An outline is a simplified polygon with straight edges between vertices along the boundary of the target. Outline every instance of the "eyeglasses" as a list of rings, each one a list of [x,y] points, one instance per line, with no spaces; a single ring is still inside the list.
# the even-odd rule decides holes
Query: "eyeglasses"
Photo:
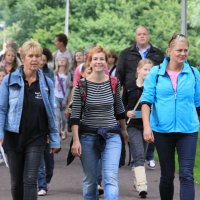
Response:
[[[169,47],[173,40],[174,41],[176,39],[182,38],[186,38],[187,37],[183,34],[174,34],[171,38],[168,43],[168,45]]]

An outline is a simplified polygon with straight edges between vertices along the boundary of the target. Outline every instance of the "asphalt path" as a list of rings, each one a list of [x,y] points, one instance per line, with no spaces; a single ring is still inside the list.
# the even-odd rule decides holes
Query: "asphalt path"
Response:
[[[82,170],[80,161],[77,157],[70,166],[66,166],[66,158],[69,147],[70,136],[68,136],[67,140],[62,141],[62,150],[59,154],[55,155],[55,166],[54,175],[51,182],[49,190],[47,195],[42,197],[38,197],[39,200],[82,200]],[[139,199],[138,194],[133,187],[132,173],[130,167],[126,166],[119,169],[119,180],[120,200],[130,200]],[[148,190],[148,198],[146,199],[153,200],[160,200],[159,193],[159,182],[160,172],[159,163],[156,163],[156,170],[147,170]],[[12,200],[10,192],[10,180],[9,171],[5,165],[0,165],[0,200]],[[178,175],[176,175],[174,186],[175,184],[174,200],[179,200],[179,186]],[[200,200],[200,186],[196,184],[196,200]],[[99,198],[103,200],[103,197]]]

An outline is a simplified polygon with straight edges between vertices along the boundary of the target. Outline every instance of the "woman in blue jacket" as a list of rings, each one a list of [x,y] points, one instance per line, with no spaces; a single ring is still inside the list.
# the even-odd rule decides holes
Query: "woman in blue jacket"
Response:
[[[197,110],[200,106],[200,76],[198,70],[190,66],[187,60],[189,43],[184,35],[180,34],[177,34],[172,36],[168,43],[168,47],[167,51],[168,55],[160,66],[154,66],[145,80],[142,98],[142,110],[144,130],[144,139],[149,142],[155,142],[161,167],[160,192],[161,200],[173,200],[174,187],[173,184],[175,169],[175,149],[177,150],[179,166],[180,192],[180,200],[194,200],[195,198],[193,174],[199,125],[198,114]]]
[[[25,42],[21,48],[21,55],[24,65],[20,67],[5,77],[1,85],[0,90],[0,144],[3,144],[7,154],[11,178],[11,191],[13,200],[23,200],[27,199],[32,200],[37,200],[37,177],[38,169],[45,147],[47,139],[47,135],[49,135],[50,141],[51,152],[56,154],[60,149],[60,143],[58,130],[56,126],[54,111],[54,98],[53,83],[50,79],[45,77],[39,67],[41,61],[42,49],[40,44],[32,40]]]

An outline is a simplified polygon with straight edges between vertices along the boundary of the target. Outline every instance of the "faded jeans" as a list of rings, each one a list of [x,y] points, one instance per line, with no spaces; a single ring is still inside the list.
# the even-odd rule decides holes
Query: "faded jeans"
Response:
[[[142,130],[137,129],[133,127],[129,127],[127,130],[129,135],[129,139],[131,154],[133,158],[133,163],[134,167],[143,166],[144,166],[145,162],[145,158],[147,146],[148,145],[147,142],[145,142],[143,138],[143,134]]]
[[[36,200],[37,198],[37,178],[38,170],[40,163],[44,150],[45,146],[27,146],[24,150],[23,152],[17,152],[12,150],[8,150],[7,152],[9,167],[11,178],[11,191],[13,200]]]
[[[95,147],[95,142],[97,138],[96,135],[81,135],[80,142],[81,140],[82,150],[81,160],[84,174],[83,179],[83,196],[84,200],[98,200],[98,194],[97,185],[98,183],[97,178],[98,174],[97,171],[97,167],[99,163],[99,159],[102,158],[102,168],[104,187],[104,200],[118,200],[119,193],[118,182],[118,175],[119,165],[121,150],[121,139],[119,134],[109,134],[108,132],[106,139],[106,145],[105,149],[101,152]]]

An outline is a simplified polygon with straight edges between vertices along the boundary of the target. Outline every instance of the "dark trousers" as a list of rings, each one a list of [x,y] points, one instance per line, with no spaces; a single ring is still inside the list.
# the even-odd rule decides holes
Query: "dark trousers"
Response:
[[[160,187],[159,185],[161,200],[173,200],[174,188],[173,184],[175,171],[175,149],[177,150],[179,166],[180,193],[180,200],[195,200],[195,194],[193,174],[193,170],[195,161],[196,149],[198,134],[196,133],[185,134],[183,133],[154,133],[155,141],[156,148],[158,153],[161,169]]]
[[[155,144],[153,143],[149,143],[147,148],[146,155],[146,159],[147,161],[154,160],[154,158]]]
[[[8,150],[7,154],[8,158],[9,167],[11,178],[11,191],[13,200],[36,200],[37,198],[37,178],[38,170],[40,163],[44,150],[45,146],[27,146],[24,150],[23,152],[17,152],[13,150]]]
[[[38,187],[40,191],[42,189],[47,191],[47,184],[49,184],[53,175],[54,165],[54,154],[50,153],[50,148],[49,144],[47,144],[45,149],[44,154],[40,163],[40,165],[38,173]]]

